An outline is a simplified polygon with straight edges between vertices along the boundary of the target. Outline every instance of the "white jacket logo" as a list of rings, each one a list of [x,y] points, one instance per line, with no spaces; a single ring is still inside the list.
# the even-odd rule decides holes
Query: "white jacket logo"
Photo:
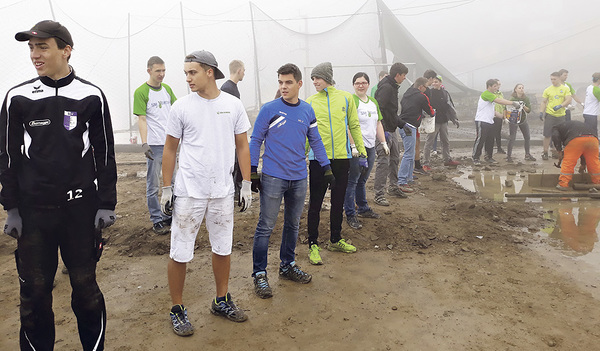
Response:
[[[29,122],[29,126],[32,127],[37,127],[50,125],[51,121],[48,119],[44,119],[42,120],[34,120]]]

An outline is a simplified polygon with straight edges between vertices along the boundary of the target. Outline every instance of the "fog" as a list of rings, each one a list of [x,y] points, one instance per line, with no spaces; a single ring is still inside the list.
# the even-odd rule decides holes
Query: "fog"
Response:
[[[0,84],[0,93],[4,96],[11,87],[35,76],[27,45],[14,39],[14,33],[27,29],[40,20],[53,18],[66,26],[74,38],[74,48],[71,63],[78,75],[101,87],[107,96],[113,117],[115,130],[127,132],[134,119],[129,111],[133,91],[147,79],[146,62],[149,56],[158,55],[166,61],[167,73],[164,82],[170,85],[178,97],[187,94],[182,62],[185,52],[203,49],[213,52],[226,76],[228,63],[235,58],[246,63],[246,77],[239,85],[244,105],[250,110],[274,97],[276,89],[276,68],[290,60],[305,69],[306,76],[313,65],[325,60],[333,62],[335,79],[340,88],[350,89],[350,78],[356,71],[366,71],[374,79],[382,60],[376,0],[346,0],[342,2],[256,0],[253,7],[248,1],[148,1],[0,0],[0,40],[5,52],[0,59],[5,72]],[[488,78],[500,78],[504,91],[510,91],[517,82],[524,83],[529,94],[539,94],[549,83],[549,74],[564,67],[570,71],[569,81],[578,90],[586,87],[591,80],[591,74],[600,69],[595,63],[600,55],[596,37],[600,2],[580,0],[491,1],[487,0],[392,1],[384,0],[385,5],[425,51],[430,53],[442,67],[430,67],[448,72],[469,88],[482,91]],[[401,59],[407,52],[392,52],[388,46],[384,63],[392,63],[395,55]],[[305,77],[303,97],[314,93],[309,77]],[[417,61],[415,67],[408,76],[416,77],[423,73]],[[400,40],[395,33],[386,33],[386,42]]]

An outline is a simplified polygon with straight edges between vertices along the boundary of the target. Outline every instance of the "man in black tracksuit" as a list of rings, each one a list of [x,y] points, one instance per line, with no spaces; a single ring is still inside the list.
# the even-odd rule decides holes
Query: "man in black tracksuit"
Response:
[[[116,168],[111,120],[105,96],[99,88],[78,77],[68,63],[73,43],[70,33],[65,27],[54,21],[41,21],[30,30],[17,33],[15,37],[18,41],[28,41],[31,59],[39,76],[16,86],[7,93],[0,114],[0,126],[4,131],[0,136],[0,201],[8,213],[4,231],[17,239],[16,261],[20,284],[20,314],[21,318],[20,341],[21,350],[53,350],[55,337],[54,316],[52,310],[52,289],[58,261],[58,247],[68,271],[73,292],[71,305],[76,317],[83,350],[103,350],[106,321],[104,298],[97,284],[95,272],[102,245],[100,230],[114,223],[116,199]]]

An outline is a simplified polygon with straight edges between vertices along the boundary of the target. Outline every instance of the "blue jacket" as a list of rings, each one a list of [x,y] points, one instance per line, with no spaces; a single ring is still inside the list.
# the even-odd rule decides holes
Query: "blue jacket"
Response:
[[[317,128],[317,121],[312,107],[304,101],[300,100],[297,104],[293,105],[280,98],[267,103],[262,107],[256,119],[250,143],[251,165],[254,172],[258,166],[261,146],[264,142],[265,148],[263,156],[263,163],[262,172],[270,176],[286,180],[299,180],[307,177],[307,170],[305,148],[307,137],[311,148],[314,152],[318,161],[322,167],[328,166],[330,162],[327,156],[324,146]]]

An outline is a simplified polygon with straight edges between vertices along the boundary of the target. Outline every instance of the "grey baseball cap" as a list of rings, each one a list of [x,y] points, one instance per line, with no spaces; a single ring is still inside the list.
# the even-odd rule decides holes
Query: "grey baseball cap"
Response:
[[[218,64],[213,54],[208,51],[202,50],[198,51],[194,51],[186,56],[184,62],[196,62],[204,64],[211,66],[214,70],[215,75],[215,79],[221,79],[225,78],[224,74],[218,69]]]

